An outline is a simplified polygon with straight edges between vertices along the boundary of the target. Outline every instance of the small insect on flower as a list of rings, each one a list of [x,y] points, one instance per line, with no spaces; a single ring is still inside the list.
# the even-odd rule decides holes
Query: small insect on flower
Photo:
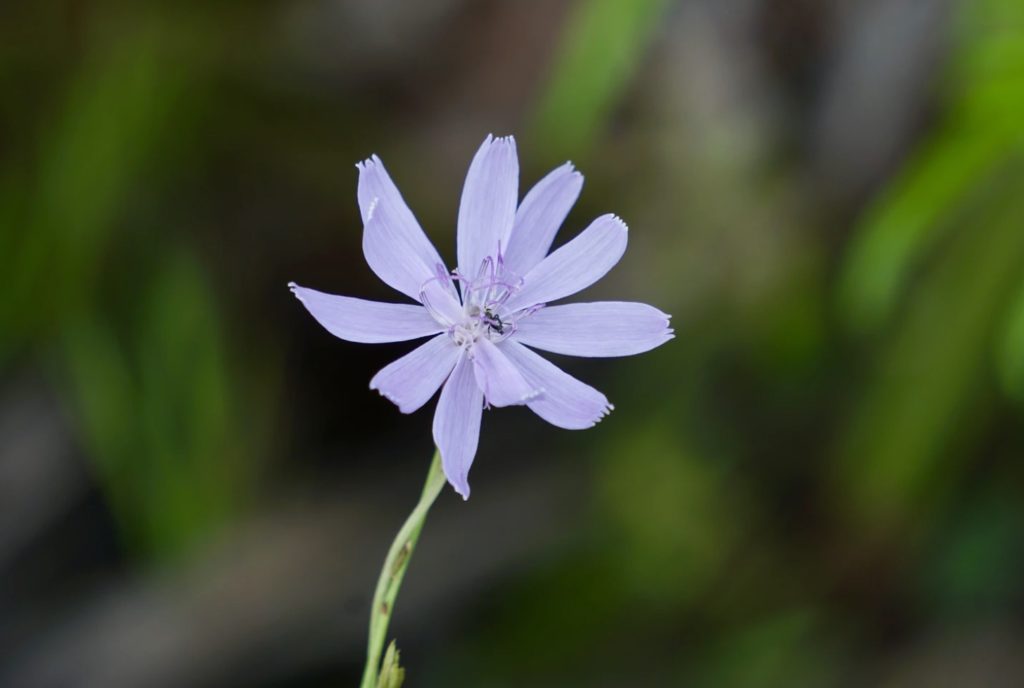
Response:
[[[517,153],[513,137],[487,137],[470,164],[457,217],[457,269],[449,272],[376,155],[360,164],[357,197],[364,225],[363,250],[367,262],[380,279],[417,303],[411,304],[383,303],[327,294],[291,283],[290,288],[319,323],[335,336],[352,342],[377,343],[432,337],[376,374],[369,384],[407,414],[419,409],[441,388],[432,428],[447,480],[466,499],[469,495],[468,474],[476,453],[483,407],[526,405],[544,420],[568,430],[592,427],[613,408],[601,392],[572,377],[536,353],[532,349],[585,357],[613,357],[643,353],[673,338],[668,315],[651,306],[633,302],[603,302],[548,305],[594,284],[618,262],[627,247],[627,226],[611,213],[595,219],[581,234],[549,254],[555,235],[581,191],[583,178],[568,162],[541,179],[519,203]]]
[[[492,331],[498,334],[504,334],[504,324],[498,314],[494,313],[490,309],[485,309],[484,314],[484,321]]]

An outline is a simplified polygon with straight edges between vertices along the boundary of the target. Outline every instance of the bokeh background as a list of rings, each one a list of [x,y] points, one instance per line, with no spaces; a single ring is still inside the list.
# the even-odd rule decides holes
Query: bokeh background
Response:
[[[377,152],[450,265],[460,187],[473,152],[488,132],[517,135],[525,189],[556,164],[573,159],[587,180],[559,242],[607,211],[629,221],[631,246],[617,269],[583,296],[647,301],[673,314],[678,338],[651,354],[620,360],[553,359],[608,394],[618,409],[592,431],[560,432],[521,408],[487,414],[468,503],[446,489],[427,523],[392,624],[412,686],[611,686],[1024,686],[1024,1],[1012,0],[715,0],[152,2],[61,0],[0,5],[0,685],[7,687],[355,686],[362,666],[370,592],[389,542],[416,498],[432,452],[429,409],[406,417],[366,387],[371,375],[410,345],[362,346],[333,339],[285,289],[289,279],[335,293],[398,301],[363,263],[354,163]]]

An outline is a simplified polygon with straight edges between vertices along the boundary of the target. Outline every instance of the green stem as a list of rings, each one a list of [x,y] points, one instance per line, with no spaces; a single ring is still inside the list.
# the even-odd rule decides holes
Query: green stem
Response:
[[[367,659],[360,688],[376,688],[389,620],[394,610],[395,601],[403,578],[428,512],[445,484],[445,477],[441,466],[440,453],[435,450],[420,500],[403,524],[389,550],[376,587],[371,610]]]

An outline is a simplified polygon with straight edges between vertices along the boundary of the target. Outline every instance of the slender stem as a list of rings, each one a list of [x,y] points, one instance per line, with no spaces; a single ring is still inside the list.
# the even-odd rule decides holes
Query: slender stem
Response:
[[[445,484],[445,477],[442,469],[439,451],[435,450],[420,500],[400,529],[387,554],[376,588],[371,609],[367,659],[360,688],[376,688],[388,625],[399,589],[428,512]]]

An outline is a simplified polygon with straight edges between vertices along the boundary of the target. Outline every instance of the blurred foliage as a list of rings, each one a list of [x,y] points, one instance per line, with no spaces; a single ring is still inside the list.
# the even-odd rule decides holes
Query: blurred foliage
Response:
[[[1019,402],[1024,403],[1024,307],[1024,283],[1018,289],[1016,297],[1010,306],[1008,316],[1004,327],[997,339],[997,363],[1001,381],[1007,393]]]
[[[531,127],[531,148],[543,152],[546,163],[571,158],[580,163],[584,162],[602,128],[623,96],[656,32],[659,21],[669,5],[668,0],[636,0],[632,2],[617,0],[583,0],[574,7],[547,85],[538,104]]]
[[[947,118],[870,213],[854,239],[841,288],[845,313],[858,328],[899,312],[901,317],[892,324],[878,362],[841,443],[841,465],[835,488],[846,493],[845,506],[857,512],[855,518],[875,527],[904,520],[925,523],[967,471],[973,451],[969,444],[984,416],[976,411],[991,396],[994,341],[1002,355],[995,363],[1008,389],[1013,389],[1018,360],[1024,358],[1024,349],[1013,350],[1017,335],[1012,298],[1024,269],[1024,237],[1020,219],[1024,213],[1024,135],[1020,127],[1024,100],[1024,5],[1003,0],[985,0],[963,5],[959,48],[954,52]]]
[[[50,133],[40,144],[28,189],[15,189],[0,199],[6,201],[0,215],[22,230],[8,234],[12,250],[2,252],[10,287],[0,299],[0,319],[12,324],[0,333],[0,356],[25,343],[14,338],[53,336],[65,317],[96,305],[90,303],[105,256],[125,206],[130,204],[138,176],[155,173],[156,149],[167,140],[169,127],[183,124],[173,106],[183,84],[180,70],[160,58],[160,32],[146,26],[113,42],[96,43],[71,78],[64,101]]]
[[[102,482],[128,543],[138,552],[163,557],[180,552],[201,535],[206,535],[236,512],[250,492],[258,467],[259,433],[244,424],[242,412],[250,411],[231,384],[232,371],[214,297],[193,259],[185,254],[165,261],[148,285],[140,287],[141,310],[126,333],[100,318],[79,321],[67,334],[65,347],[76,407],[83,422],[82,430]]]
[[[962,624],[999,614],[1003,606],[1019,597],[1019,580],[1024,567],[1024,540],[1019,536],[1024,530],[1024,510],[1017,497],[1001,485],[981,490],[945,516],[944,522],[928,544],[919,588],[922,605],[934,616],[951,618]]]
[[[972,202],[972,193],[993,183],[1011,163],[1024,155],[1024,133],[1020,125],[1024,104],[1024,4],[1014,0],[982,0],[958,5],[957,39],[946,87],[948,103],[941,125],[912,157],[901,174],[879,196],[878,201],[869,209],[850,247],[840,289],[842,311],[854,330],[874,329],[891,316],[909,280],[944,233],[955,231],[956,217],[968,222],[964,207]]]
[[[130,550],[135,556],[164,558],[179,553],[238,513],[260,470],[259,447],[267,438],[244,428],[255,420],[273,387],[246,389],[233,365],[214,289],[188,244],[170,234],[164,220],[138,217],[184,161],[196,103],[184,97],[192,78],[189,62],[174,57],[169,38],[176,27],[143,13],[122,20],[132,31],[118,32],[97,29],[86,32],[82,59],[77,61],[39,147],[24,150],[33,174],[0,190],[0,218],[23,229],[2,235],[10,245],[0,256],[11,286],[0,295],[0,319],[9,325],[0,330],[0,357],[42,353],[55,355],[58,384],[67,385],[85,446],[95,463],[97,476]],[[271,377],[261,374],[251,382],[272,386]],[[106,270],[131,256],[129,266],[112,272]]]
[[[876,525],[911,518],[929,521],[929,510],[953,488],[969,465],[971,450],[954,442],[982,419],[973,411],[986,402],[991,374],[991,344],[1024,264],[1024,235],[1018,222],[1024,207],[1019,191],[1024,176],[1011,170],[991,192],[980,199],[969,215],[971,228],[956,234],[917,287],[907,309],[859,404],[843,447],[842,472],[838,482],[858,516]]]
[[[714,648],[708,653],[707,670],[694,684],[700,686],[729,686],[737,688],[760,688],[794,686],[817,686],[822,687],[840,684],[834,669],[834,649],[829,638],[821,638],[822,626],[819,616],[810,610],[797,609],[783,611],[740,629],[726,638],[721,646]],[[813,654],[805,651],[812,643],[818,649]]]
[[[642,428],[632,437],[623,436],[610,443],[599,464],[597,493],[602,520],[597,527],[604,537],[616,543],[614,559],[608,565],[622,568],[622,579],[632,587],[631,594],[654,605],[684,604],[710,585],[739,543],[746,505],[736,485],[726,489],[727,477],[720,468],[686,450],[686,441],[666,420]],[[709,530],[703,524],[717,522],[716,530]],[[626,462],[620,459],[624,456],[634,457]],[[666,522],[674,524],[673,528],[664,528]],[[637,494],[643,494],[645,499],[637,500]]]

